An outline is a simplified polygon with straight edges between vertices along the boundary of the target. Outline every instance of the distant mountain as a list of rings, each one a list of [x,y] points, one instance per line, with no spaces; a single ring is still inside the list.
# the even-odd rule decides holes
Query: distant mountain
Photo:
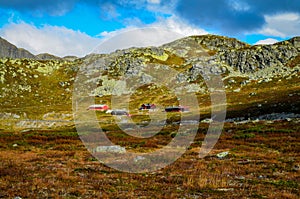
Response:
[[[41,54],[37,55],[34,55],[25,49],[17,47],[6,40],[0,37],[0,58],[11,58],[15,59],[20,58],[24,58],[40,60],[49,60],[56,59],[54,60],[61,59],[62,58],[46,53]]]
[[[52,60],[52,59],[56,60],[61,59],[60,57],[56,56],[46,53],[41,53],[43,54],[39,54],[35,56],[37,58],[35,59],[44,60]]]
[[[10,43],[6,40],[0,37],[0,57],[18,58],[29,58],[33,59],[36,57],[28,51],[24,49],[20,48],[18,48],[14,45]]]
[[[73,61],[79,58],[75,56],[66,56],[64,57],[63,58],[63,59],[69,61]]]

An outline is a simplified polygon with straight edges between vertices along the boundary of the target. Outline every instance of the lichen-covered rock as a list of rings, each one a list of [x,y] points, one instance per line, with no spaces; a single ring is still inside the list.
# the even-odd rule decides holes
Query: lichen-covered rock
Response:
[[[62,113],[56,112],[52,111],[54,112],[50,112],[43,115],[42,119],[45,120],[71,120],[73,119],[73,115],[70,113]]]
[[[250,48],[246,48],[238,50],[232,51],[224,51],[219,59],[225,63],[229,66],[243,73],[250,73],[262,69],[269,67],[283,67],[289,61],[294,58],[299,54],[297,49],[291,45],[273,44],[275,45],[254,46]]]
[[[0,108],[15,110],[21,112],[26,108],[29,119],[56,120],[66,120],[70,118],[64,111],[71,108],[73,91],[83,89],[82,96],[102,96],[106,99],[111,95],[131,94],[135,92],[142,95],[148,95],[152,90],[154,84],[186,91],[207,94],[215,88],[208,89],[205,81],[216,75],[221,76],[222,80],[226,83],[225,87],[230,94],[239,95],[247,91],[247,96],[251,100],[260,96],[259,92],[247,90],[249,85],[259,87],[268,83],[272,84],[279,79],[283,81],[300,78],[300,37],[296,37],[289,40],[271,45],[261,45],[251,46],[235,39],[212,35],[203,35],[183,38],[159,47],[133,48],[119,50],[109,54],[92,54],[82,58],[41,60],[24,58],[18,59],[8,57],[0,59]],[[168,103],[172,103],[170,95],[166,89],[153,89],[159,93],[149,96],[154,100],[164,99]],[[43,126],[47,124],[41,122],[37,124],[32,121],[27,121],[19,124],[30,127]],[[53,121],[48,125],[53,127],[61,125]],[[76,88],[74,88],[74,82],[79,82]],[[40,59],[48,56],[40,54]],[[22,116],[14,119],[21,120]],[[140,90],[133,87],[140,86]],[[175,85],[168,85],[170,83]]]

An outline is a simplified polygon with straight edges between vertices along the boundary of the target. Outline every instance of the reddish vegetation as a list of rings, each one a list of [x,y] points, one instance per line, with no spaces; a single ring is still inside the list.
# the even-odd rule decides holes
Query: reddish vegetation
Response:
[[[59,132],[41,131],[17,132],[13,133],[5,132],[0,132],[0,198],[13,198],[17,196],[24,198],[151,198],[281,198],[299,198],[299,183],[300,177],[299,172],[300,158],[299,153],[300,149],[299,124],[295,121],[278,121],[273,123],[262,122],[241,124],[227,123],[219,140],[210,154],[203,159],[198,159],[198,152],[208,126],[207,124],[201,124],[194,142],[184,156],[171,165],[157,172],[140,174],[123,173],[109,168],[95,160],[84,147],[76,132],[68,131]],[[120,131],[114,130],[107,134],[114,142],[119,141],[124,146],[139,150],[147,150],[159,147],[169,141],[171,135],[163,132],[152,139],[140,141],[131,139],[129,135],[120,139]],[[229,151],[229,155],[222,159],[216,158],[216,154],[224,151]]]

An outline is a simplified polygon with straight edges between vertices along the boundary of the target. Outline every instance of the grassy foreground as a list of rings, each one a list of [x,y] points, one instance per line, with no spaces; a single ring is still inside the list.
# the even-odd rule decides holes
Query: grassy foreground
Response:
[[[93,158],[83,145],[77,134],[74,130],[68,130],[56,132],[35,130],[24,132],[0,132],[0,198],[13,198],[18,196],[22,198],[298,198],[299,194],[300,168],[300,153],[299,120],[295,119],[291,121],[257,122],[251,122],[242,124],[226,123],[219,141],[209,155],[203,159],[198,158],[198,152],[209,125],[201,122],[195,141],[184,155],[174,163],[165,168],[154,173],[135,174],[129,173],[123,173],[105,166]],[[123,146],[139,150],[146,150],[160,147],[158,140],[162,143],[170,141],[172,135],[167,133],[158,135],[147,141],[133,143],[129,139],[123,138],[121,143]],[[112,130],[107,134],[110,139],[117,140],[121,132]],[[229,155],[220,160],[215,154],[229,150]]]

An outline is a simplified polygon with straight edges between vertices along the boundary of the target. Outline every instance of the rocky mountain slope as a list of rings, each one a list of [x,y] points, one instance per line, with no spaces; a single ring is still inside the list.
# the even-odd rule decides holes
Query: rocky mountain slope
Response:
[[[45,53],[37,55],[34,55],[28,51],[22,48],[18,48],[14,45],[10,43],[6,40],[0,37],[0,57],[3,58],[11,58],[15,59],[22,58],[34,59],[41,60],[60,59],[59,57]]]
[[[199,103],[203,108],[204,115],[209,114],[210,102],[210,92],[205,81],[216,75],[220,76],[223,83],[227,98],[227,118],[238,118],[242,119],[253,118],[270,114],[294,114],[293,117],[298,117],[300,96],[300,37],[296,37],[289,40],[270,45],[258,45],[252,46],[232,38],[213,35],[203,35],[184,38],[158,47],[134,48],[119,50],[110,54],[102,55],[92,54],[79,59],[73,57],[65,59],[39,60],[49,58],[49,55],[30,56],[27,51],[23,51],[7,44],[4,40],[0,40],[0,54],[10,58],[0,58],[0,106],[2,122],[0,128],[5,129],[9,128],[16,129],[26,127],[35,127],[42,128],[59,126],[58,121],[67,121],[71,123],[72,115],[72,102],[74,83],[78,77],[78,73],[88,76],[80,83],[94,85],[89,94],[95,97],[95,103],[105,103],[110,104],[110,98],[112,94],[132,95],[130,107],[135,113],[140,104],[150,101],[165,106],[178,104],[172,93],[167,89],[155,84],[155,80],[148,72],[155,69],[161,71],[165,79],[173,79],[177,88],[196,93]],[[125,89],[123,77],[133,78],[140,87],[136,89]],[[175,77],[168,76],[172,70],[176,71]],[[44,119],[49,123],[41,123]],[[35,120],[34,126],[31,121]],[[37,121],[41,121],[39,125]]]
[[[20,58],[35,58],[35,56],[28,51],[24,49],[20,48],[18,48],[4,39],[0,37],[0,57]]]

